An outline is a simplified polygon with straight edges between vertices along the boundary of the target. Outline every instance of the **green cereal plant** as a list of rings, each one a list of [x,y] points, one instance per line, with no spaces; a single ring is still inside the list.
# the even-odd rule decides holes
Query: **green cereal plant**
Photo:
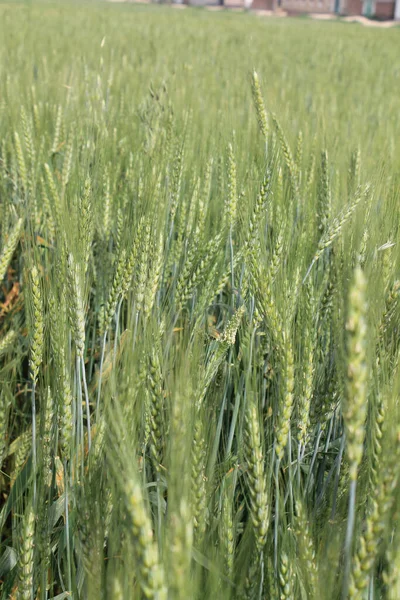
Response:
[[[118,598],[257,600],[398,599],[400,578],[398,449],[400,372],[399,311],[400,99],[398,92],[398,29],[359,27],[297,18],[265,19],[256,12],[173,10],[168,6],[89,2],[85,4],[0,3],[0,582],[0,598],[103,600]]]
[[[367,283],[365,276],[361,268],[357,266],[354,273],[354,279],[349,298],[349,310],[346,328],[348,337],[347,390],[343,405],[343,416],[346,439],[346,448],[349,465],[350,488],[349,505],[349,513],[347,527],[345,552],[346,560],[345,572],[343,580],[343,594],[347,593],[349,565],[349,561],[352,543],[355,514],[356,488],[358,471],[362,458],[365,433],[365,422],[367,410],[367,379],[368,373],[366,343],[367,335],[367,324],[366,320],[367,308],[365,295]]]
[[[247,465],[249,490],[251,502],[251,516],[254,529],[255,541],[258,553],[262,554],[266,541],[269,524],[270,503],[266,486],[265,463],[265,459],[262,444],[262,439],[260,429],[260,419],[258,409],[254,398],[249,398],[245,414],[244,437],[244,453]]]
[[[18,562],[18,584],[16,597],[20,600],[30,600],[34,594],[34,548],[35,526],[35,515],[32,506],[28,506],[23,516],[20,531],[20,538]]]
[[[254,105],[256,110],[259,127],[261,132],[263,136],[267,139],[269,130],[268,125],[268,118],[263,99],[258,75],[255,69],[252,74],[252,92]]]
[[[326,228],[326,232],[323,234],[318,243],[318,247],[316,252],[305,276],[303,282],[304,284],[310,273],[312,268],[322,255],[324,251],[332,245],[335,240],[340,234],[345,224],[351,217],[358,205],[365,196],[368,195],[370,187],[366,186],[364,190],[358,189],[355,195],[355,199],[339,216],[334,219],[330,225]]]
[[[0,356],[7,353],[12,347],[17,338],[17,332],[13,330],[9,330],[0,340]]]
[[[21,236],[23,225],[23,218],[18,219],[18,220],[9,234],[8,239],[1,251],[0,258],[0,278],[2,281],[6,274],[6,273],[15,251]]]

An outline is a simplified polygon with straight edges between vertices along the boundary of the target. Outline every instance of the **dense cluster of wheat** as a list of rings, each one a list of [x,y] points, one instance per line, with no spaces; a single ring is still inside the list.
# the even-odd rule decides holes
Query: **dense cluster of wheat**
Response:
[[[399,182],[388,146],[386,166],[364,169],[363,149],[342,148],[333,161],[325,136],[306,125],[290,130],[285,110],[269,100],[267,76],[234,71],[248,103],[232,128],[225,113],[222,132],[202,130],[201,105],[182,101],[176,81],[163,82],[162,59],[151,55],[154,31],[148,30],[146,63],[134,81],[145,81],[147,63],[158,65],[150,90],[125,87],[124,78],[134,77],[120,33],[108,51],[102,9],[91,8],[95,26],[82,27],[84,9],[73,8],[55,17],[44,7],[35,14],[4,12],[4,27],[14,31],[14,69],[25,69],[25,82],[10,71],[6,52],[0,55],[0,74],[5,93],[0,100],[0,278],[0,462],[1,599],[79,599],[350,599],[400,598],[400,481],[399,359],[400,355]],[[63,50],[23,57],[23,41],[15,24],[28,18],[42,34],[41,17],[59,28]],[[63,28],[69,19],[82,37],[88,30],[96,46],[80,64],[68,64],[75,51]],[[198,20],[147,11],[148,19],[171,19],[195,30]],[[225,19],[233,32],[252,27],[251,18]],[[107,11],[112,27],[122,27],[126,13]],[[197,53],[192,51],[191,64],[174,59],[190,80]],[[210,71],[210,98],[224,100],[223,86],[214,90]],[[213,16],[201,26],[211,32]],[[290,34],[291,23],[277,26]],[[130,25],[139,36],[142,27]]]

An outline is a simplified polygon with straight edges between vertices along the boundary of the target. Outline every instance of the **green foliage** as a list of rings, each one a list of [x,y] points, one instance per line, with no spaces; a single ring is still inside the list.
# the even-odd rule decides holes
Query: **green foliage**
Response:
[[[343,24],[293,20],[261,20],[250,14],[213,14],[198,10],[174,11],[167,7],[94,4],[61,5],[0,4],[0,399],[0,598],[52,599],[293,599],[398,598],[400,589],[399,362],[400,120],[398,30],[370,30]]]

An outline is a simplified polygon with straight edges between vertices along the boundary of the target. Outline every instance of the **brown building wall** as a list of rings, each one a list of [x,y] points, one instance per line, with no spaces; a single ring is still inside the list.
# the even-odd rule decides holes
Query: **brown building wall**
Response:
[[[395,6],[394,2],[376,2],[375,9],[375,15],[377,18],[384,19],[393,19],[394,15],[394,10]]]
[[[308,13],[334,13],[335,0],[281,0],[281,4],[280,8],[284,10],[289,14]],[[340,0],[340,13],[349,16],[358,16],[363,14],[363,0]],[[381,1],[377,0],[375,4],[375,10],[374,15],[379,19],[392,19],[394,15],[394,9],[395,5],[394,1],[388,0]],[[274,10],[278,5],[277,0],[253,0],[252,8],[258,10]]]
[[[363,8],[363,4],[362,0],[347,0],[342,8],[340,12],[348,16],[362,15]]]
[[[281,7],[290,13],[330,13],[334,11],[334,0],[282,0]]]
[[[253,0],[252,6],[251,7],[252,9],[261,10],[273,10],[274,8],[274,0]]]

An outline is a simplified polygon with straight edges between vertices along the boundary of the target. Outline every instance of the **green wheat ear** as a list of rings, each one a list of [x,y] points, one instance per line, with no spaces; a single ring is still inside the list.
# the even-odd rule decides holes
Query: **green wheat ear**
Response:
[[[363,445],[365,434],[364,426],[366,417],[367,405],[367,383],[368,373],[366,344],[367,340],[367,324],[366,320],[367,306],[365,297],[367,284],[365,276],[361,268],[357,267],[354,274],[354,279],[349,298],[349,312],[346,326],[348,341],[347,391],[343,407],[343,415],[345,426],[347,442],[347,452],[350,468],[350,477],[355,480],[363,453]]]
[[[21,217],[14,226],[9,235],[6,243],[4,247],[2,248],[0,256],[0,281],[4,278],[15,251],[21,235],[23,226],[23,220]]]
[[[267,113],[265,108],[263,99],[258,74],[254,69],[252,76],[252,92],[254,105],[256,110],[259,127],[262,134],[266,139],[268,135],[268,122]]]
[[[258,552],[262,554],[266,541],[269,524],[269,500],[266,487],[265,460],[262,445],[262,437],[260,429],[260,415],[254,398],[249,399],[245,415],[244,440],[244,452],[248,470],[248,482],[251,501],[251,514],[255,535],[255,539]]]
[[[36,383],[38,377],[39,369],[42,363],[43,357],[44,333],[43,310],[43,304],[41,286],[38,270],[35,265],[31,271],[31,293],[32,307],[31,326],[32,330],[30,368],[33,382]]]
[[[18,600],[30,600],[34,594],[34,583],[33,579],[34,571],[34,546],[35,524],[35,516],[32,506],[28,506],[23,517],[20,533],[20,539],[18,563],[18,581],[17,596]]]

